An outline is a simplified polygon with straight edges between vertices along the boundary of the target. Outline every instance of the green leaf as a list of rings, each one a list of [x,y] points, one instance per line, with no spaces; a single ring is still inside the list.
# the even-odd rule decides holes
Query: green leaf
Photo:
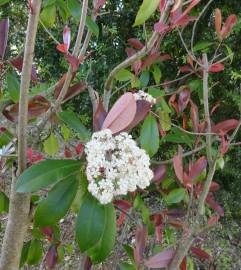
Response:
[[[31,243],[31,241],[29,241],[25,243],[24,242],[21,254],[20,262],[19,266],[20,268],[23,267],[23,266],[25,263],[27,259],[28,255],[29,248]]]
[[[9,209],[9,199],[4,192],[0,192],[0,214],[4,212],[6,212],[7,213]]]
[[[182,131],[177,128],[172,128],[172,134],[170,133],[165,136],[162,140],[166,142],[170,142],[180,144],[186,144],[191,148],[193,144],[195,139],[193,135],[186,134],[186,133]]]
[[[169,113],[168,113],[165,111],[160,110],[159,109],[158,114],[160,117],[160,122],[161,126],[164,131],[169,131],[171,128],[171,119]]]
[[[141,147],[146,150],[146,151],[150,156],[151,157],[155,154],[157,153],[159,146],[159,133],[157,123],[154,117],[150,114],[146,117],[146,118],[141,128],[140,139]]]
[[[0,0],[0,6],[5,4],[11,1],[9,0]]]
[[[165,198],[165,199],[168,205],[169,204],[175,204],[181,202],[183,200],[184,200],[186,194],[186,190],[183,188],[179,188],[172,190]]]
[[[146,70],[142,72],[140,77],[141,85],[142,87],[146,87],[148,84],[150,80],[150,74],[149,70]]]
[[[70,111],[63,111],[58,114],[58,115],[61,120],[65,122],[65,124],[66,124],[76,132],[77,132],[81,142],[87,142],[90,138],[91,134],[90,134],[89,130],[87,130],[85,126],[81,123],[80,119],[76,116],[76,114]]]
[[[137,14],[135,21],[134,26],[137,26],[143,24],[156,10],[160,2],[160,0],[143,0],[143,2]]]
[[[86,24],[88,28],[94,35],[98,37],[99,35],[99,28],[95,21],[94,22],[90,16],[87,16],[86,19]]]
[[[194,53],[195,52],[200,51],[205,52],[209,51],[209,47],[213,44],[213,42],[201,41],[202,42],[198,42],[193,48]]]
[[[126,262],[123,262],[119,264],[119,269],[122,270],[136,270],[135,266],[132,265]]]
[[[80,162],[73,160],[45,160],[33,165],[23,172],[20,176],[17,181],[16,188],[17,192],[34,192],[46,187],[57,182],[65,179],[70,177],[71,175],[75,175],[79,173],[80,167]]]
[[[47,27],[52,27],[54,24],[56,20],[56,6],[54,5],[50,5],[46,6],[43,10],[40,15],[40,18],[43,24]]]
[[[81,252],[84,252],[94,246],[98,242],[102,235],[104,230],[105,222],[105,206],[100,204],[95,198],[88,193],[86,193],[79,211],[76,223],[76,239],[79,246]]]
[[[116,231],[116,215],[115,210],[113,204],[107,204],[109,205],[105,205],[105,215],[104,228],[101,236],[98,242],[94,247],[87,251],[87,255],[91,257],[91,261],[95,264],[99,263],[105,260],[108,256],[112,250],[115,243]]]
[[[132,80],[134,76],[129,70],[125,69],[121,69],[115,76],[116,80],[123,82],[127,81]]]
[[[59,144],[58,139],[52,132],[51,134],[47,139],[46,141],[45,139],[43,146],[44,144],[44,149],[45,153],[46,153],[51,156],[53,156],[57,153],[59,149]]]
[[[160,82],[162,75],[160,68],[156,65],[153,65],[153,68],[152,73],[156,84],[160,84]]]
[[[17,78],[14,74],[15,73],[8,73],[6,76],[7,85],[9,93],[10,96],[13,101],[13,102],[17,103],[19,101],[20,89],[20,84]]]
[[[130,246],[126,244],[124,244],[123,247],[132,263],[135,264],[134,253],[134,249]]]
[[[58,11],[64,23],[66,23],[67,19],[69,18],[71,14],[69,10],[67,5],[66,4],[63,0],[57,0],[56,4],[57,4]]]
[[[28,253],[27,261],[28,265],[34,265],[38,263],[41,260],[43,252],[41,241],[35,239],[33,240],[32,240],[29,248]]]
[[[13,137],[13,136],[8,130],[5,130],[1,132],[0,130],[0,148],[1,148],[6,145],[9,144]]]
[[[69,128],[68,129],[65,125],[61,125],[61,132],[65,141],[65,142],[69,140],[71,136],[71,132]]]
[[[75,197],[78,187],[78,182],[76,176],[72,176],[67,179],[61,181],[56,184],[48,194],[48,196],[45,200],[41,201],[37,207],[34,218],[34,225],[41,227],[46,227],[54,224],[58,222],[62,218],[63,218],[69,209]]]
[[[78,0],[68,0],[67,3],[67,5],[69,9],[71,14],[77,22],[78,20],[79,22],[79,19],[81,15],[81,9],[80,4]]]

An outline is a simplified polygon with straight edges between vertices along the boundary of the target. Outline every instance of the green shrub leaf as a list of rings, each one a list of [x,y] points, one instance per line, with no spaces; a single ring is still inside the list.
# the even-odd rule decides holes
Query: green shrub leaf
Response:
[[[80,162],[72,160],[44,160],[30,167],[21,174],[17,181],[16,188],[17,192],[34,192],[39,190],[57,182],[63,180],[79,173],[80,167]]]
[[[139,10],[135,20],[134,26],[137,26],[143,24],[156,10],[160,2],[160,0],[143,0],[143,2]]]

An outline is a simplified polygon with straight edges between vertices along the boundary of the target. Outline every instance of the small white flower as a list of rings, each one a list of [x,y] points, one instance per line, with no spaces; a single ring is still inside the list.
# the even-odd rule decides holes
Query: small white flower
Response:
[[[107,129],[101,131],[94,133],[90,142],[87,143],[85,150],[87,157],[87,164],[86,173],[89,183],[88,188],[89,192],[101,202],[101,204],[107,204],[113,200],[114,196],[125,195],[129,192],[135,191],[138,187],[143,189],[150,185],[150,182],[153,177],[153,173],[149,167],[150,165],[150,159],[144,150],[139,148],[136,143],[129,134],[123,132],[113,138],[111,131]]]
[[[155,104],[156,103],[156,99],[154,98],[150,95],[141,90],[140,90],[136,93],[134,93],[134,96],[135,100],[144,100],[152,104]]]

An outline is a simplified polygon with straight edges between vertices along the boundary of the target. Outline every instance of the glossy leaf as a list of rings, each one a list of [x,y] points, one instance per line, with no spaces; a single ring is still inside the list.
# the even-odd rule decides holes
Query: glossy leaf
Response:
[[[143,24],[156,10],[159,5],[160,1],[161,0],[151,0],[153,1],[147,0],[143,0],[143,2],[139,10],[135,19],[134,27],[135,26],[137,26]]]
[[[128,43],[134,48],[138,50],[142,49],[144,46],[144,44],[137,39],[135,38],[130,38],[129,40],[128,38]]]
[[[116,80],[121,81],[119,82],[123,82],[127,81],[132,80],[134,75],[128,70],[127,69],[123,69],[119,71],[115,76]]]
[[[75,175],[70,177],[59,182],[54,186],[48,194],[47,198],[41,201],[38,205],[35,212],[34,218],[34,222],[36,226],[41,227],[45,227],[50,225],[54,225],[56,223],[62,218],[63,218],[69,209],[71,204],[74,199],[78,189],[78,182]]]
[[[160,252],[155,255],[151,257],[147,260],[145,262],[145,266],[147,266],[149,268],[163,268],[168,266],[172,259],[175,253],[175,251],[171,248]]]
[[[152,183],[157,183],[158,185],[161,181],[165,179],[167,171],[167,166],[165,165],[160,165],[152,169],[154,174],[154,176],[152,180]]]
[[[191,101],[190,117],[191,119],[193,130],[194,132],[198,132],[199,130],[199,114],[197,105],[193,102]]]
[[[188,89],[184,89],[179,95],[178,104],[179,112],[183,112],[187,106],[190,100],[190,90]]]
[[[175,155],[173,158],[173,163],[174,169],[176,176],[182,184],[183,181],[184,173],[183,169],[182,156],[181,154],[177,154],[179,155]]]
[[[41,241],[36,239],[33,239],[29,247],[27,261],[28,265],[34,265],[38,263],[41,260],[43,251]]]
[[[183,188],[179,188],[172,190],[165,198],[165,199],[168,205],[169,204],[175,204],[181,202],[183,200],[184,200],[186,194],[186,190]]]
[[[202,156],[204,157],[200,157],[191,168],[190,172],[189,173],[189,177],[193,180],[198,177],[207,166],[207,162],[206,157]]]
[[[93,118],[93,122],[94,130],[97,131],[101,130],[101,128],[107,115],[107,113],[104,108],[102,101],[100,100],[97,107],[96,112],[94,114]]]
[[[229,131],[233,130],[238,126],[239,122],[239,121],[235,119],[231,119],[229,120],[223,121],[217,124],[212,126],[212,132],[217,133],[224,133],[224,134],[229,132]]]
[[[114,208],[112,204],[109,204],[105,206],[105,218],[104,229],[100,238],[98,242],[94,247],[87,251],[88,254],[92,261],[94,265],[95,264],[99,263],[105,260],[111,252],[115,243],[116,233],[116,216]]]
[[[88,28],[94,35],[98,37],[99,35],[99,28],[95,21],[89,16],[87,16],[86,19],[86,24]]]
[[[46,187],[59,181],[66,179],[79,173],[80,167],[80,162],[73,160],[45,160],[33,165],[23,172],[20,176],[17,181],[16,188],[17,192],[34,192]]]
[[[19,101],[20,89],[20,84],[16,76],[12,73],[8,73],[6,76],[7,85],[9,93],[10,96],[13,101],[13,102],[17,103]]]
[[[24,266],[25,262],[27,261],[28,253],[31,242],[32,241],[29,241],[25,243],[24,242],[21,253],[20,262],[19,266],[20,268]]]
[[[46,153],[50,156],[54,156],[59,150],[59,142],[57,137],[52,133],[51,133],[49,137],[44,141],[43,146],[44,144],[44,149],[45,153]]]
[[[144,255],[145,248],[148,235],[148,233],[147,229],[144,225],[140,224],[142,225],[138,225],[135,234],[135,241],[134,256],[136,265],[139,266],[143,259]]]
[[[151,103],[148,102],[143,100],[137,100],[136,102],[137,110],[136,108],[136,113],[134,118],[130,125],[129,125],[127,129],[130,130],[137,126],[140,122],[144,120],[151,108]]]
[[[4,58],[7,45],[8,38],[9,24],[9,20],[10,19],[6,18],[0,21],[0,58]],[[1,6],[1,1],[0,4]]]
[[[86,128],[81,122],[79,118],[78,118],[76,114],[70,111],[63,111],[58,114],[58,115],[61,120],[65,122],[65,124],[69,126],[71,128],[76,132],[77,132],[79,137],[82,142],[85,142],[89,140],[90,136],[90,132]]]
[[[232,14],[232,15],[229,16],[226,21],[222,28],[221,33],[222,40],[223,39],[225,39],[231,32],[233,28],[236,24],[238,20],[237,21],[237,16]]]
[[[52,27],[54,25],[56,18],[56,7],[54,3],[53,5],[49,5],[45,7],[44,8],[41,13],[40,16],[40,18],[43,23],[46,27]]]
[[[214,63],[216,64],[212,64],[209,68],[208,71],[212,73],[217,73],[223,71],[225,68],[223,64],[221,63]]]
[[[140,142],[141,146],[150,156],[151,157],[156,154],[159,148],[159,132],[156,120],[150,113],[146,118],[141,128],[140,138]]]
[[[115,134],[118,133],[127,128],[132,122],[133,121],[136,114],[137,107],[135,99],[132,93],[128,92],[127,92],[118,99],[106,117],[102,127],[102,129],[110,129],[114,135]]]
[[[79,246],[81,252],[85,252],[96,245],[102,236],[105,229],[106,213],[106,206],[102,205],[93,197],[87,192],[83,200],[77,218],[75,231],[76,235],[76,239]]]

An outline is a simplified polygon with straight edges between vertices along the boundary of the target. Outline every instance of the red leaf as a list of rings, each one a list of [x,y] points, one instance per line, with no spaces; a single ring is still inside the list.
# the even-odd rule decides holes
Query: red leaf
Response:
[[[172,60],[172,58],[170,54],[164,54],[159,57],[160,61],[163,61]]]
[[[209,191],[213,192],[219,190],[220,189],[220,185],[218,183],[214,182],[212,182],[210,187]]]
[[[98,12],[100,8],[105,5],[106,1],[107,0],[98,0],[98,1],[96,5],[96,9]]]
[[[28,148],[27,152],[28,160],[29,163],[32,164],[36,163],[44,159],[44,158],[43,154],[33,151],[31,148]]]
[[[228,151],[229,147],[229,141],[227,140],[225,135],[224,134],[220,134],[221,136],[221,141],[220,152],[222,156]]]
[[[225,68],[223,64],[221,63],[215,63],[217,64],[213,64],[210,66],[208,71],[212,73],[217,73],[223,71]]]
[[[127,210],[131,208],[132,206],[132,205],[129,201],[125,200],[115,200],[113,201],[114,205],[115,205],[124,210]]]
[[[218,216],[211,216],[208,220],[208,225],[212,225],[218,222],[218,221],[220,217]]]
[[[2,58],[3,60],[4,57],[7,45],[8,38],[9,24],[9,20],[10,19],[6,18],[0,21],[0,58]]]
[[[181,73],[188,73],[192,71],[192,67],[188,65],[187,65],[180,67],[179,70]]]
[[[167,166],[165,165],[160,165],[160,166],[153,168],[154,178],[153,176],[152,183],[154,183],[159,184],[161,181],[165,179],[167,170]]]
[[[187,106],[190,100],[190,89],[187,89],[187,88],[183,90],[179,95],[178,104],[179,112],[183,112]]]
[[[221,216],[224,216],[224,211],[222,207],[215,201],[212,194],[210,192],[206,199],[206,202],[210,207],[212,209],[216,212]]]
[[[64,98],[63,103],[69,100],[77,95],[81,93],[87,89],[87,86],[86,81],[81,81],[75,84],[70,87],[69,88]]]
[[[166,215],[167,215],[171,217],[179,218],[184,217],[186,213],[185,212],[184,210],[180,209],[172,209],[168,211],[167,210]]]
[[[50,102],[45,98],[41,96],[37,95],[31,99],[30,100],[28,104],[28,120],[34,119],[35,118],[39,116],[43,113],[47,111],[50,107]],[[17,102],[16,104],[12,104],[5,107],[2,112],[5,117],[9,120],[13,122],[17,122],[18,120],[19,105]]]
[[[152,64],[158,61],[160,57],[160,53],[159,52],[156,52],[149,54],[147,58],[144,61],[142,65],[142,68],[141,69],[143,70],[150,67]]]
[[[150,110],[152,104],[144,100],[137,100],[136,103],[137,108],[136,109],[136,113],[134,118],[130,125],[127,128],[127,130],[130,130],[137,126],[140,122],[144,120]]]
[[[92,263],[90,257],[86,256],[85,258],[84,256],[84,263],[83,270],[91,270],[92,266]]]
[[[179,154],[173,157],[173,164],[175,173],[180,182],[183,183],[183,178],[184,174],[183,169],[182,159],[182,155]]]
[[[80,64],[84,59],[84,57],[78,58],[70,54],[65,54],[65,57],[66,59],[70,64],[72,68],[72,71],[75,72],[77,71]]]
[[[67,158],[71,158],[72,156],[70,149],[66,146],[65,145],[64,152],[64,156]]]
[[[132,93],[128,92],[127,92],[119,98],[110,111],[107,116],[103,124],[102,129],[110,129],[114,135],[115,134],[116,134],[127,128],[132,122],[134,120],[136,113],[137,107],[135,99]]]
[[[206,260],[210,260],[211,258],[211,256],[206,252],[199,248],[193,247],[191,247],[190,250],[191,252],[201,258]]]
[[[221,33],[222,21],[222,15],[220,9],[217,8],[215,11],[215,28],[217,33],[219,37],[221,37]]]
[[[96,112],[94,114],[93,118],[93,122],[94,130],[97,131],[101,130],[101,128],[107,115],[107,113],[104,108],[102,101],[100,100],[97,107]]]
[[[66,53],[68,52],[68,49],[66,44],[58,44],[56,47],[57,50],[65,54]]]
[[[134,256],[136,265],[139,266],[143,259],[144,252],[148,235],[147,229],[144,225],[140,224],[142,225],[138,225],[137,228],[135,235],[135,241]]]
[[[236,15],[230,15],[227,19],[221,31],[221,35],[222,39],[225,39],[230,33],[237,22],[237,18]]]
[[[68,52],[70,46],[71,38],[71,31],[69,27],[67,26],[65,26],[63,33],[63,39],[65,46],[66,44],[67,52]]]
[[[84,145],[80,143],[81,144],[78,144],[75,148],[76,154],[78,155],[82,154],[82,153],[84,149]]]
[[[155,231],[156,241],[160,243],[162,239],[163,233],[163,219],[161,214],[155,214],[151,216],[151,222],[152,220],[155,226]]]
[[[171,261],[175,253],[174,249],[172,248],[168,249],[167,249],[151,257],[147,260],[145,262],[145,266],[147,266],[149,268],[160,268],[167,267]]]
[[[130,38],[129,40],[128,38],[128,43],[134,48],[138,50],[142,49],[144,46],[144,44],[137,39],[135,38]]]
[[[176,94],[173,94],[169,99],[168,104],[169,102],[169,106],[173,107],[178,114],[179,112],[179,110],[177,102],[175,101],[176,99]]]
[[[185,256],[182,261],[182,262],[180,266],[180,270],[187,270],[187,257]]]
[[[200,175],[203,170],[207,167],[207,162],[206,157],[202,156],[204,157],[200,157],[191,168],[191,169],[189,173],[189,177],[193,180]]]
[[[191,10],[191,9],[197,5],[201,0],[192,0],[191,2],[183,13],[182,16],[184,16],[188,14]]]
[[[136,76],[140,73],[142,65],[142,61],[139,59],[140,60],[136,60],[131,66],[131,68],[134,72]],[[126,48],[126,50],[125,50],[128,56],[129,57],[133,56],[136,52],[134,49],[130,48]]]
[[[184,130],[188,129],[188,118],[186,114],[184,112],[183,117],[183,129],[186,129]]]
[[[52,228],[53,227],[45,227],[40,229],[42,233],[48,236],[49,237],[51,237],[53,235],[54,231]]]
[[[232,130],[233,130],[239,125],[239,121],[235,119],[229,119],[231,120],[227,120],[219,123],[213,126],[212,127],[212,132],[215,133],[221,133],[225,134]]]
[[[50,247],[46,255],[44,260],[45,264],[48,268],[49,269],[53,269],[57,263],[58,257],[57,247],[58,246],[54,245]]]
[[[160,15],[162,15],[165,9],[166,4],[166,0],[160,0],[159,11],[160,9]]]
[[[167,33],[170,29],[170,27],[162,22],[157,22],[159,23],[155,23],[154,27],[154,31],[159,32],[157,33],[163,34]]]
[[[9,63],[14,67],[21,72],[22,71],[23,63],[23,58],[21,57],[16,57],[18,58],[11,59],[10,58]],[[37,75],[36,69],[33,66],[32,68],[31,75],[31,79],[32,81],[36,81],[38,80]]]

